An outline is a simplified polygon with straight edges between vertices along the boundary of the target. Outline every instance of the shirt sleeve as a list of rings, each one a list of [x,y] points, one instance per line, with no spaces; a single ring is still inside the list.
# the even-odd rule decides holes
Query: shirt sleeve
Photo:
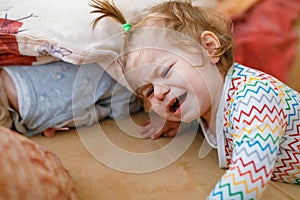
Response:
[[[271,178],[273,169],[276,161],[276,156],[278,151],[280,138],[284,132],[286,125],[286,118],[284,110],[284,103],[276,87],[266,80],[250,79],[244,84],[240,86],[231,101],[228,112],[228,126],[231,131],[233,141],[232,150],[232,156],[229,168],[221,178],[209,195],[208,199],[260,199],[262,196]]]

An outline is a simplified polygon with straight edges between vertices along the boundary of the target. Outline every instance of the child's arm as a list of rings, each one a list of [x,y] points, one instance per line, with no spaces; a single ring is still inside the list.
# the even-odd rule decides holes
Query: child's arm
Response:
[[[279,146],[280,139],[285,130],[287,120],[284,111],[283,101],[278,93],[278,90],[274,89],[269,83],[257,81],[255,84],[251,83],[245,85],[234,98],[229,109],[228,126],[233,131],[232,136],[232,140],[225,140],[226,145],[232,146],[232,156],[229,168],[212,191],[208,199],[260,199],[272,176],[272,171],[274,167]]]
[[[177,134],[178,131],[180,126],[180,122],[169,121],[164,119],[160,117],[156,114],[152,112],[150,112],[150,119],[145,121],[142,125],[141,133],[140,133],[142,137],[147,138],[156,139],[162,136],[173,137]]]
[[[141,132],[142,137],[147,138],[156,139],[162,136],[170,137],[174,137],[178,132],[180,126],[180,122],[166,121],[165,122],[163,125],[159,126],[155,125],[150,121],[145,121],[143,126]]]

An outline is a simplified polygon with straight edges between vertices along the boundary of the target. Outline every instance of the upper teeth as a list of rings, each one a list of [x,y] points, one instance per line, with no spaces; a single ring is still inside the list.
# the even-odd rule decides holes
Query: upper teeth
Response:
[[[172,106],[175,104],[177,104],[178,100],[177,98],[173,101]]]
[[[179,103],[178,98],[175,98],[170,107],[170,109],[173,113],[174,112],[177,110],[177,107]]]

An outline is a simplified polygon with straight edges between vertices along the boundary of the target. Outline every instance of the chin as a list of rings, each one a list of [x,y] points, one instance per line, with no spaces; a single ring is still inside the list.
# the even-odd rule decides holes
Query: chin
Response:
[[[196,119],[189,119],[187,120],[180,120],[185,123],[190,123],[194,121]]]
[[[181,119],[182,122],[186,123],[190,123],[199,118],[201,116],[195,116],[189,115],[191,116],[183,116]]]

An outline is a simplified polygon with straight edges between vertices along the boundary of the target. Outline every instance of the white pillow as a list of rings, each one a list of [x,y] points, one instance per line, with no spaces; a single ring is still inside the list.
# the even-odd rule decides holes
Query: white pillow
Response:
[[[0,60],[0,65],[14,65],[19,64],[32,65],[50,62],[60,59],[64,61],[79,65],[83,63],[97,62],[100,66],[105,67],[116,57],[121,45],[121,39],[122,29],[120,24],[110,19],[101,20],[93,32],[91,24],[98,15],[89,13],[94,9],[89,6],[89,0],[0,0],[0,25],[5,28],[0,29]],[[167,0],[114,0],[115,3],[129,21],[142,10],[152,5]],[[122,73],[120,69],[107,68],[106,71],[114,78],[118,81]],[[16,57],[21,56],[32,56],[23,58],[19,61]],[[203,0],[195,0],[195,3],[203,2]]]

